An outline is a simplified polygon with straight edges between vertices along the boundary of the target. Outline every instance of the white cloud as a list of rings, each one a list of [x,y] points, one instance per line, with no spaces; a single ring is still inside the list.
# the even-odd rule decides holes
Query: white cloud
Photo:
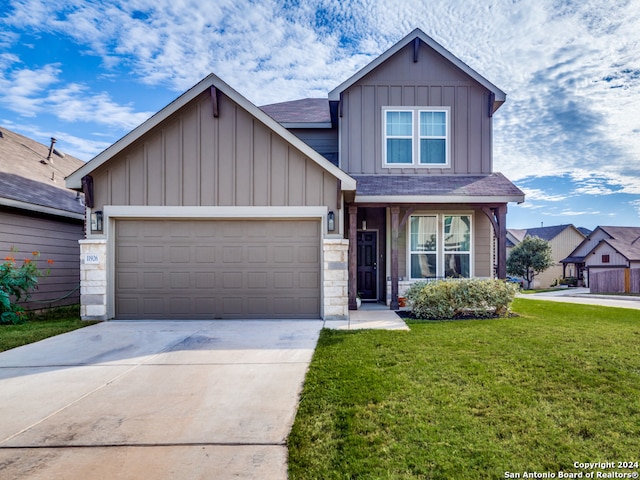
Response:
[[[513,180],[542,176],[557,176],[582,172],[600,176],[602,185],[593,180],[578,185],[576,193],[601,195],[616,192],[640,194],[640,43],[640,0],[607,0],[514,2],[510,0],[447,2],[353,0],[308,0],[304,2],[221,0],[212,3],[195,0],[136,0],[103,2],[64,0],[54,5],[43,0],[9,0],[12,7],[2,20],[8,27],[67,36],[92,55],[102,58],[103,69],[95,74],[101,77],[129,72],[145,88],[159,85],[180,93],[213,71],[257,105],[310,96],[323,96],[417,26],[508,94],[507,103],[494,115],[494,166]],[[4,104],[27,115],[55,105],[60,116],[69,121],[99,121],[116,129],[129,129],[148,115],[133,104],[118,105],[106,92],[80,82],[55,83],[63,78],[66,65],[52,65],[40,68],[26,67],[0,79],[1,90],[14,89],[14,96],[0,99]],[[15,35],[0,35],[0,45],[19,42]],[[561,201],[557,196],[549,196],[546,201]],[[536,200],[536,191],[527,199]]]
[[[566,200],[568,196],[564,194],[550,194],[541,189],[533,188],[521,188],[525,195],[526,201],[540,200],[550,202],[558,202]]]

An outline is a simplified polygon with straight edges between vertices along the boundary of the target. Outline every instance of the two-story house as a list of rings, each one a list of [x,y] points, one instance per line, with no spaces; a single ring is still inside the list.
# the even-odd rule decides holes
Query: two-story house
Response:
[[[258,108],[216,76],[212,74],[70,176],[68,186],[84,190],[91,225],[82,243],[83,318],[346,318],[358,295],[365,300],[386,301],[392,309],[398,308],[398,298],[407,285],[419,279],[454,277],[504,278],[506,274],[506,204],[524,201],[524,194],[500,173],[493,172],[492,145],[492,117],[507,95],[422,32],[417,29],[328,94],[327,99],[306,99]]]
[[[526,229],[508,229],[507,234],[507,257],[509,256],[511,248],[518,244],[526,237],[537,237],[548,242],[551,249],[551,253],[553,261],[553,265],[547,269],[535,276],[532,284],[532,288],[545,288],[557,284],[559,280],[567,276],[575,276],[573,269],[563,269],[562,261],[586,238],[585,229],[578,228],[571,224],[563,224],[565,225],[544,226]]]

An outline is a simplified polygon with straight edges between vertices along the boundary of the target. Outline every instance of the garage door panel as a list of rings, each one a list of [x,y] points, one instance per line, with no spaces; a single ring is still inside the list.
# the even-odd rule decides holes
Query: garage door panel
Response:
[[[192,274],[188,272],[170,272],[170,285],[172,289],[191,289],[191,281]]]
[[[211,289],[215,288],[215,272],[197,272],[194,274],[195,280],[195,288],[200,289]]]
[[[144,259],[144,263],[151,263],[160,264],[164,263],[164,249],[162,246],[154,245],[148,245],[143,248],[138,246],[137,248],[141,249],[143,253],[142,258]]]
[[[195,258],[197,263],[215,263],[216,259],[216,251],[215,247],[211,246],[195,246]]]
[[[318,318],[320,313],[320,222],[311,220],[210,221],[118,220],[116,227],[116,318],[123,318],[300,318]],[[301,239],[298,232],[305,233]]]
[[[174,246],[170,247],[170,259],[171,263],[175,264],[190,263],[190,250],[189,246],[182,245],[180,246]]]

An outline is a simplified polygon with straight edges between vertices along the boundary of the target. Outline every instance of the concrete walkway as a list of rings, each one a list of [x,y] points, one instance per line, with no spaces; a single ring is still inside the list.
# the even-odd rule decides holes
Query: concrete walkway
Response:
[[[106,322],[5,352],[0,353],[0,479],[83,479],[283,479],[287,478],[285,441],[294,420],[300,392],[323,322],[319,321],[207,321]]]
[[[384,304],[363,302],[359,310],[351,311],[349,320],[329,321],[325,321],[325,328],[341,330],[378,329],[391,330],[409,330],[409,328],[403,320],[397,314]]]
[[[518,298],[529,299],[544,300],[583,304],[635,309],[640,309],[640,297],[636,296],[607,295],[595,294],[591,294],[588,288],[562,288],[555,291],[530,294],[518,294]]]

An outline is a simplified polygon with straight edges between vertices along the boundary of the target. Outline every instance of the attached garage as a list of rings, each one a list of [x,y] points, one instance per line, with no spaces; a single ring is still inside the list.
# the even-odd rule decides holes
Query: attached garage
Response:
[[[115,280],[114,285],[115,319],[215,319],[248,318],[320,318],[321,286],[320,262],[321,226],[319,219],[253,220],[217,220],[117,219],[115,223]]]

